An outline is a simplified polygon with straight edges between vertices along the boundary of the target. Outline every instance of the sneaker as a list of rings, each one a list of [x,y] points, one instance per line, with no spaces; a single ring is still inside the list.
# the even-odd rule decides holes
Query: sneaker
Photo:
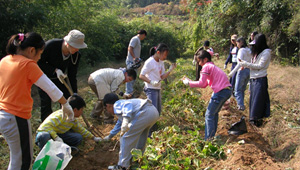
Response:
[[[257,127],[258,127],[262,126],[263,122],[263,120],[261,119],[257,120],[250,120],[250,124],[255,125]]]
[[[238,110],[244,111],[245,110],[245,106],[238,105]]]
[[[108,170],[126,170],[126,168],[119,165],[112,165],[114,166],[110,166],[109,165]]]
[[[79,149],[77,147],[71,146],[71,155],[74,157],[78,155],[79,151]]]

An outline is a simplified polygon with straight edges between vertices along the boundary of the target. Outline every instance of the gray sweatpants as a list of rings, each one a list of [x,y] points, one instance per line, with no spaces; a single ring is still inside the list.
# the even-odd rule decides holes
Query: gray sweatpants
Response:
[[[24,119],[16,116],[4,111],[5,110],[0,110],[0,132],[4,137],[9,146],[10,152],[10,162],[8,168],[8,170],[26,170],[30,169],[31,165],[33,152],[32,135],[31,124],[29,119]]]
[[[130,160],[132,156],[130,151],[134,148],[143,150],[144,151],[146,143],[150,128],[154,125],[159,118],[159,114],[157,110],[152,104],[148,103],[146,103],[132,120],[130,123],[132,124],[130,127],[129,131],[126,132],[120,140],[120,145],[119,160],[118,165],[127,168],[130,166]]]

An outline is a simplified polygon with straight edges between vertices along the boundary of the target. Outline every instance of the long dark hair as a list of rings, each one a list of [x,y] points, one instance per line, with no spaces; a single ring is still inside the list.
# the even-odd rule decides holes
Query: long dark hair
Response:
[[[246,40],[242,37],[241,37],[237,39],[237,42],[244,44],[240,47],[243,48],[247,47],[247,45]]]
[[[150,56],[152,56],[158,51],[160,51],[162,53],[165,51],[169,51],[169,47],[165,44],[163,43],[158,44],[156,47],[152,47],[150,50],[150,54],[149,52]]]
[[[266,38],[264,34],[257,34],[254,39],[255,41],[255,43],[251,49],[252,50],[252,54],[253,56],[258,55],[264,50],[268,48],[269,48],[267,44]]]
[[[201,51],[197,52],[196,56],[199,60],[203,60],[202,61],[206,58],[207,58],[209,63],[211,60],[211,54],[205,50],[199,50]]]
[[[19,34],[12,35],[7,44],[6,49],[7,54],[16,54],[17,50],[19,49],[24,50],[29,47],[33,47],[37,50],[40,50],[44,49],[45,43],[42,37],[38,34],[33,32],[28,32],[30,33],[26,33],[25,35],[21,33]]]

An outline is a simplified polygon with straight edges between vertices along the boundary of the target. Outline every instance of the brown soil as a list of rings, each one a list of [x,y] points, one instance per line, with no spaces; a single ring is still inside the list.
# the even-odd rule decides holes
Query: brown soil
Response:
[[[300,81],[293,76],[299,77],[299,68],[289,67],[284,68],[277,65],[271,65],[269,71],[269,91],[271,99],[271,117],[265,120],[263,126],[259,128],[253,126],[248,123],[248,106],[244,112],[237,111],[235,100],[231,98],[231,102],[227,110],[221,110],[219,117],[218,130],[216,135],[219,136],[224,145],[224,150],[226,154],[226,159],[222,160],[206,159],[202,160],[203,169],[209,167],[213,169],[254,169],[258,170],[269,169],[276,170],[289,168],[292,169],[300,169],[300,155],[299,142],[300,144],[299,125],[295,124],[293,120],[299,118],[299,103]],[[86,141],[79,147],[80,151],[78,155],[74,156],[68,165],[66,169],[71,170],[96,170],[107,169],[108,166],[117,164],[118,159],[119,143],[115,151],[108,151],[113,148],[119,137],[114,137],[113,141],[97,144],[91,140]],[[232,123],[239,121],[242,115],[246,116],[246,120],[248,133],[239,136],[229,135],[227,132]],[[99,129],[104,135],[108,135],[114,125],[104,125],[100,124],[96,121],[91,119],[88,114],[92,107],[88,105],[85,113],[91,123]],[[81,88],[79,92],[85,98],[87,103],[96,99],[94,95],[82,80],[79,84]],[[202,98],[208,102],[212,91],[207,88],[200,90],[202,94]],[[293,108],[290,112],[282,113],[283,108]],[[248,104],[248,90],[246,90],[247,96],[244,101]],[[294,129],[289,124],[296,126]],[[244,141],[244,143],[239,144],[239,141]],[[85,123],[80,119],[83,124]],[[277,70],[283,70],[280,72]],[[289,81],[293,79],[295,81]]]

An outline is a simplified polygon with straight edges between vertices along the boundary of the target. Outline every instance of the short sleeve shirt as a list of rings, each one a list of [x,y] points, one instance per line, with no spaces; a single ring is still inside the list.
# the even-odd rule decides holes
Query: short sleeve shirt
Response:
[[[133,50],[135,57],[140,58],[141,48],[141,42],[138,36],[135,36],[130,40],[129,47],[133,47]],[[133,62],[133,58],[128,50],[127,58],[128,60]]]
[[[31,88],[34,83],[43,75],[43,73],[35,61],[27,58],[21,55],[9,55],[5,57],[0,61],[0,109],[2,109],[9,113],[28,120],[31,116],[32,107],[33,103],[33,99],[31,97]]]
[[[142,69],[140,74],[144,75],[145,76],[150,80],[157,81],[161,81],[161,75],[163,75],[165,73],[164,62],[160,60],[157,62],[152,56],[148,59],[147,59]],[[155,87],[150,84],[146,82],[145,83],[145,87],[147,88],[156,89],[160,89],[160,83],[158,87]]]

